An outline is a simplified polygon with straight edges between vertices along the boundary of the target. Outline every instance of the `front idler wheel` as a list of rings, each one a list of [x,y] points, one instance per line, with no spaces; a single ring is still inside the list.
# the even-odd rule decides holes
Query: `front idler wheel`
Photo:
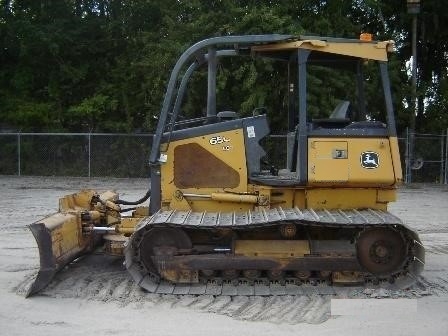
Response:
[[[153,256],[174,255],[180,250],[184,250],[191,249],[192,245],[191,241],[187,234],[183,230],[176,228],[153,228],[145,233],[138,247],[141,261],[147,270],[151,273],[159,274],[158,270],[153,261]]]

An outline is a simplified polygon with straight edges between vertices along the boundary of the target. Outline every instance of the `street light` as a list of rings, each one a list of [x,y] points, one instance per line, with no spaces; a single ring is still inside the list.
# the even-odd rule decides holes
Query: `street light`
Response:
[[[411,14],[413,16],[412,21],[412,97],[410,121],[410,140],[408,153],[407,168],[407,175],[406,182],[408,183],[412,182],[412,173],[413,157],[415,138],[415,130],[417,103],[417,16],[420,12],[420,0],[407,0],[407,6],[408,14]]]

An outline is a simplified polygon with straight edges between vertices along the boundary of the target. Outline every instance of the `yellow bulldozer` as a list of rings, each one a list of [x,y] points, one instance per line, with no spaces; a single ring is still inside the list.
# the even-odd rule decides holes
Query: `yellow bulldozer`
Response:
[[[107,254],[122,256],[126,267],[137,284],[149,292],[160,293],[191,294],[197,286],[213,283],[215,294],[237,295],[243,287],[255,296],[289,292],[283,288],[305,283],[339,285],[355,284],[399,288],[410,287],[416,280],[424,267],[424,249],[416,233],[388,211],[388,203],[396,200],[397,186],[403,180],[387,64],[394,42],[276,34],[215,37],[198,42],[187,49],[177,61],[170,77],[150,152],[150,191],[140,200],[133,202],[121,200],[113,190],[100,194],[90,189],[60,198],[58,212],[30,225],[40,252],[40,270],[27,295],[31,295],[45,288],[60,269],[80,256],[100,248]],[[243,59],[249,62],[265,59],[285,67],[288,79],[285,102],[288,125],[285,167],[263,167],[264,149],[261,141],[270,133],[269,121],[262,108],[256,108],[251,116],[240,117],[236,111],[216,111],[218,61],[223,57]],[[353,77],[355,102],[342,98],[332,111],[319,110],[320,118],[313,118],[308,93],[314,83],[312,71],[341,68]],[[191,118],[179,117],[192,74],[201,67],[207,70],[207,106],[202,116]],[[377,78],[378,90],[365,90],[365,82]],[[377,114],[372,111],[367,99],[372,99],[382,108]],[[338,83],[335,72],[327,71],[325,81]],[[377,77],[364,75],[366,68],[377,71]],[[132,215],[125,216],[127,206],[132,206]]]

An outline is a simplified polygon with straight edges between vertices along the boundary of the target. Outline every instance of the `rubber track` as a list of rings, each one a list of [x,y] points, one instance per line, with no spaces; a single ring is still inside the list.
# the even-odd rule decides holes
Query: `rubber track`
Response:
[[[385,288],[398,289],[409,287],[416,281],[424,266],[424,249],[416,233],[405,226],[399,218],[388,212],[374,209],[326,210],[300,209],[296,208],[284,209],[280,208],[258,211],[236,212],[198,212],[173,210],[169,211],[159,211],[152,216],[144,219],[136,226],[136,230],[127,244],[125,251],[125,263],[126,267],[137,284],[149,292],[158,294],[199,295],[203,294],[236,296],[241,295],[255,296],[321,294],[331,295],[335,293],[332,287],[318,282],[301,284],[295,279],[286,279],[286,283],[273,282],[263,278],[253,281],[241,278],[236,281],[228,282],[210,280],[206,283],[190,284],[174,284],[161,279],[157,276],[146,271],[137,254],[136,247],[145,232],[154,227],[166,226],[184,228],[208,229],[230,227],[235,230],[271,226],[291,222],[307,226],[351,228],[358,228],[365,229],[378,226],[385,227],[391,226],[401,231],[408,243],[408,258],[403,268],[392,275],[396,281],[392,284],[387,281],[380,281],[379,286]],[[366,285],[370,287],[378,286],[371,283],[369,278],[365,278]]]

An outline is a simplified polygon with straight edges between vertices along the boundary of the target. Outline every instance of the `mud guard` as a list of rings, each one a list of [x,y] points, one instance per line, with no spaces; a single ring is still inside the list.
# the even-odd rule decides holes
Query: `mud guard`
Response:
[[[44,289],[50,283],[57,272],[61,270],[64,266],[93,249],[95,240],[92,235],[87,236],[83,236],[81,223],[79,215],[71,213],[56,213],[30,225],[29,227],[37,243],[40,257],[40,268],[35,280],[26,293],[26,297],[33,295]]]

